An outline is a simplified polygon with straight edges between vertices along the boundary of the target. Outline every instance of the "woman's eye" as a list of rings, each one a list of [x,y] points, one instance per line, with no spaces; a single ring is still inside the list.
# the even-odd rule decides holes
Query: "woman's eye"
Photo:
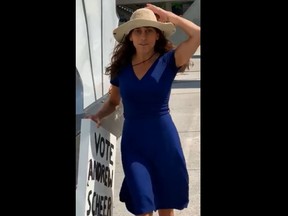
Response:
[[[143,34],[141,33],[149,34],[153,32],[153,29],[147,29],[143,30],[139,29],[135,29],[134,32],[139,35]]]

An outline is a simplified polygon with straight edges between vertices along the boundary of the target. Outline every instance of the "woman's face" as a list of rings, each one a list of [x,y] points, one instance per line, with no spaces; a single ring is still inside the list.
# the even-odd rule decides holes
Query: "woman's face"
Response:
[[[134,46],[135,47],[137,52],[142,53],[148,53],[152,51],[150,50],[154,50],[154,47],[157,39],[158,40],[159,39],[159,35],[156,30],[155,28],[151,27],[139,27],[141,28],[137,28],[133,29],[131,34],[130,35],[130,41],[132,41]]]

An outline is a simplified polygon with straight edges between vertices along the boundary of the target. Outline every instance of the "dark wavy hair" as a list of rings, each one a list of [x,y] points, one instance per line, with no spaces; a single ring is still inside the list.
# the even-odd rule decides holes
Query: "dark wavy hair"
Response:
[[[130,31],[128,35],[124,37],[123,41],[117,44],[114,49],[112,55],[110,64],[106,67],[105,72],[106,75],[110,75],[110,78],[113,79],[119,74],[120,69],[127,65],[131,62],[132,58],[132,57],[136,52],[136,50],[134,46],[132,41],[129,40],[130,33],[134,30]],[[155,28],[158,34],[159,32],[159,38],[156,42],[154,47],[154,51],[162,55],[167,52],[174,48],[172,42],[165,38],[164,34],[158,29],[156,28]]]

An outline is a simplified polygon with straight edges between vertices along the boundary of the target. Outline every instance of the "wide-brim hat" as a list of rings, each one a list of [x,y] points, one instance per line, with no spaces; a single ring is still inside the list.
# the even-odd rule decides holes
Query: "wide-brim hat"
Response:
[[[131,15],[130,20],[124,23],[115,29],[114,28],[113,34],[115,39],[119,42],[121,42],[124,38],[132,29],[142,27],[154,27],[158,29],[163,32],[164,36],[167,38],[169,37],[176,32],[176,29],[173,23],[169,22],[161,22],[157,21],[157,19],[153,11],[147,8],[141,8],[139,9],[138,9]]]

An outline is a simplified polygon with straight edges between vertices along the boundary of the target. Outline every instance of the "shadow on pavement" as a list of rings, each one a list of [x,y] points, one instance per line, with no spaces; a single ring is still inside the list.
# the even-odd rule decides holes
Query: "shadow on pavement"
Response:
[[[200,80],[174,80],[173,85],[172,83],[172,88],[200,88]]]

